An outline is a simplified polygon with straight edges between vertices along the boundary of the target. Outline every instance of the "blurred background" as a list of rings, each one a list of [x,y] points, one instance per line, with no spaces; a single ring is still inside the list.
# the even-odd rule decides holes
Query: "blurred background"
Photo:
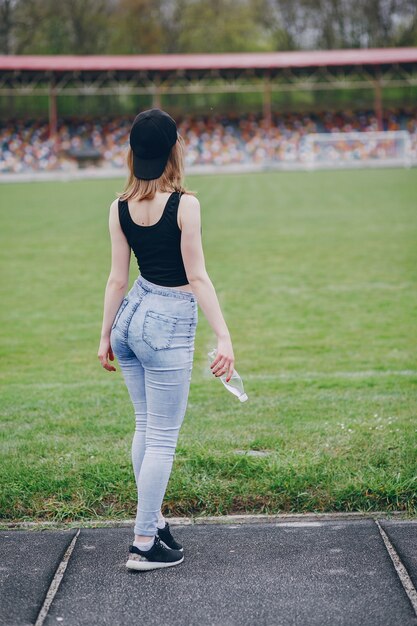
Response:
[[[331,164],[339,158],[343,161],[416,160],[417,110],[416,44],[417,40],[417,8],[413,0],[323,0],[315,3],[308,0],[70,0],[62,4],[47,0],[1,0],[0,46],[2,79],[0,85],[0,174],[60,171],[65,172],[88,168],[106,169],[105,175],[119,175],[125,167],[125,152],[131,120],[140,110],[154,106],[167,109],[176,120],[187,144],[187,168],[206,166],[294,166]],[[365,138],[355,137],[312,141],[307,135],[378,131],[403,131],[403,135]]]

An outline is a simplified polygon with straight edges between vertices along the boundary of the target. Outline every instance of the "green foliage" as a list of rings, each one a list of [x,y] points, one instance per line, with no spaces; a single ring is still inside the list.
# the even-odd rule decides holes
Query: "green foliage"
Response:
[[[185,2],[181,14],[181,28],[178,39],[178,51],[188,53],[221,52],[266,51],[272,49],[264,19],[264,11],[268,10],[266,6],[257,6],[261,3],[243,2],[239,0],[219,0],[213,1],[199,0],[195,2]]]
[[[140,54],[194,52],[232,52],[321,48],[325,49],[340,48],[402,46],[414,45],[417,40],[417,6],[412,0],[375,0],[369,3],[358,0],[322,0],[315,2],[308,0],[67,0],[63,3],[52,0],[4,0],[0,5],[0,54]]]

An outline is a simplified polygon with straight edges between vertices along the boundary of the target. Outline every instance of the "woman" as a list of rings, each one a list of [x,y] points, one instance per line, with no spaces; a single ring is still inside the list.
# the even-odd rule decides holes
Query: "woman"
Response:
[[[175,121],[165,112],[155,108],[138,113],[131,127],[127,160],[130,172],[125,191],[111,204],[109,222],[112,250],[111,270],[105,290],[103,322],[98,357],[105,370],[116,371],[110,363],[116,354],[135,412],[136,426],[132,446],[132,460],[138,494],[137,514],[134,529],[135,535],[126,566],[131,569],[146,570],[176,565],[184,561],[183,548],[174,538],[161,512],[161,506],[172,467],[179,431],[186,411],[193,362],[195,333],[198,319],[198,302],[217,337],[217,354],[211,365],[214,376],[226,375],[229,382],[234,370],[234,355],[229,331],[222,314],[214,287],[206,271],[201,238],[200,203],[194,195],[183,187],[184,159],[184,141],[178,133]],[[136,256],[140,273],[127,295],[131,249]]]

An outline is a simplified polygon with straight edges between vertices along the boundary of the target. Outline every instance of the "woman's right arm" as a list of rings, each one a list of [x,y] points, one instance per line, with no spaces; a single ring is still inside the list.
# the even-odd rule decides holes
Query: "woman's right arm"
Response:
[[[179,216],[181,227],[181,249],[183,261],[188,280],[193,292],[196,296],[199,305],[217,337],[217,354],[211,365],[212,371],[216,376],[220,376],[227,372],[226,380],[229,381],[234,371],[234,354],[230,334],[222,313],[215,289],[206,270],[201,237],[201,216],[199,199],[189,194],[183,194],[181,198]]]

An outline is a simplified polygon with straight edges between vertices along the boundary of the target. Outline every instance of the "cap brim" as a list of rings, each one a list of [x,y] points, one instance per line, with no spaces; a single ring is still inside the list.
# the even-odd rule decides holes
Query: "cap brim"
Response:
[[[140,179],[149,180],[158,178],[162,175],[169,157],[169,153],[164,156],[152,159],[144,159],[139,157],[133,153],[133,169],[135,177]]]

